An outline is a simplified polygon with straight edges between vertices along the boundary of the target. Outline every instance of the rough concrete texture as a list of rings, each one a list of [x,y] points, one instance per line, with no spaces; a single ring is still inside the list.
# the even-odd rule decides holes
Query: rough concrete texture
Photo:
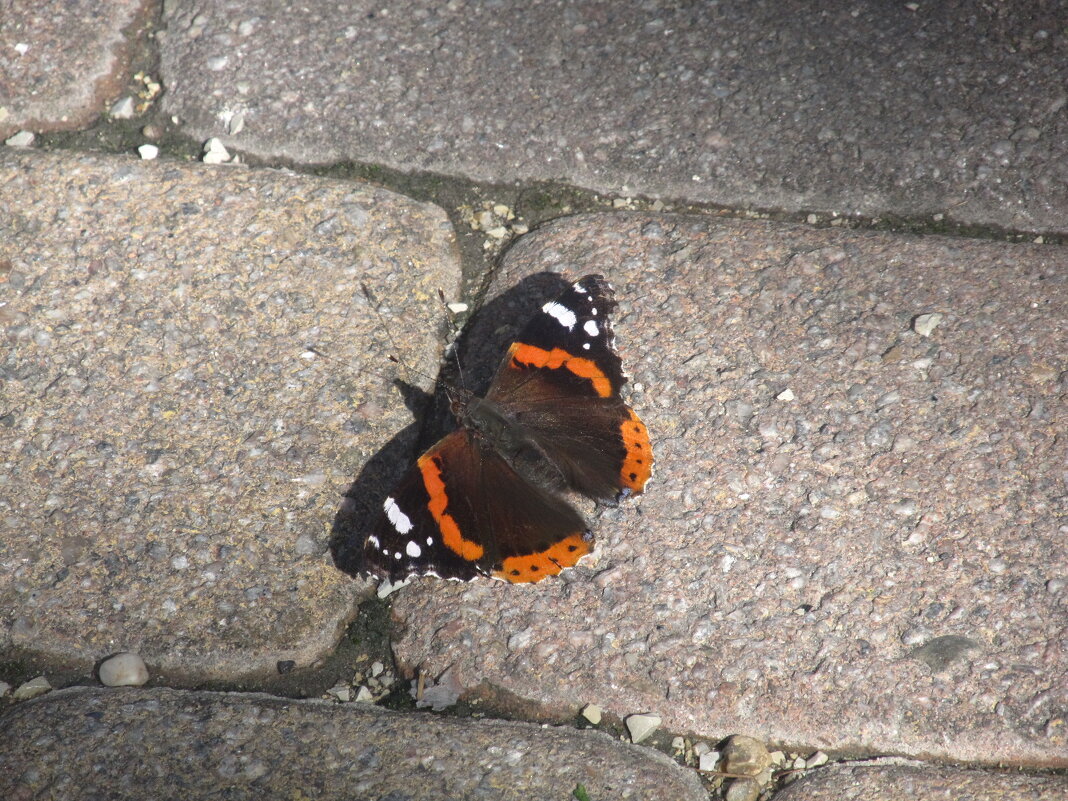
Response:
[[[1025,776],[1013,771],[965,770],[916,763],[876,764],[832,765],[810,773],[774,796],[775,801],[901,801],[966,799],[970,801],[1062,801],[1068,797],[1068,776]]]
[[[764,208],[874,216],[901,215],[1032,231],[1068,231],[1068,37],[1059,0],[1013,4],[938,3],[856,4],[734,0],[716,3],[502,2],[487,4],[416,2],[340,5],[322,0],[300,3],[235,1],[213,7],[174,3],[165,14],[161,49],[166,108],[196,138],[223,136],[228,146],[261,156],[307,163],[355,159],[407,170],[428,170],[478,180],[561,180],[596,190]]]
[[[90,123],[104,110],[104,104],[116,97],[128,79],[131,39],[141,34],[140,28],[158,5],[152,0],[117,0],[102,4],[93,0],[6,0],[0,11],[0,140],[21,129],[37,132],[75,129]]]
[[[113,651],[139,652],[154,675],[228,678],[274,670],[278,660],[307,665],[334,646],[358,592],[367,588],[337,572],[327,548],[342,495],[362,467],[366,486],[392,479],[374,474],[375,453],[411,446],[412,418],[392,387],[385,326],[391,324],[401,359],[430,373],[438,363],[438,287],[453,297],[460,279],[452,229],[441,209],[360,184],[301,178],[281,172],[10,151],[0,155],[0,459],[0,651],[86,667]],[[381,320],[370,309],[359,283],[364,281],[383,301]],[[325,360],[306,350],[310,345],[331,356]]]
[[[522,723],[446,719],[423,714],[401,715],[366,706],[292,701],[262,695],[80,689],[63,691],[14,707],[0,722],[0,796],[11,801],[48,797],[70,799],[309,798],[400,799],[407,801],[460,799],[565,801],[580,784],[592,799],[669,799],[704,801],[707,797],[695,772],[686,770],[656,751],[615,741],[603,733],[553,729]]]
[[[545,300],[546,271],[606,272],[618,291],[616,339],[632,381],[628,397],[651,431],[658,466],[645,496],[599,515],[595,556],[556,579],[525,587],[480,580],[466,586],[424,579],[398,593],[393,610],[405,632],[394,647],[401,666],[433,676],[446,670],[469,694],[525,698],[543,715],[569,717],[590,702],[619,717],[636,712],[660,714],[665,729],[712,739],[740,732],[768,741],[856,753],[891,753],[985,763],[1068,766],[1068,515],[1064,492],[1068,404],[1068,254],[1063,248],[870,234],[637,213],[573,218],[542,228],[512,248],[492,288],[508,302],[491,301],[472,328],[471,341],[494,338],[503,318],[521,320]],[[927,337],[913,331],[923,314],[944,315]]]

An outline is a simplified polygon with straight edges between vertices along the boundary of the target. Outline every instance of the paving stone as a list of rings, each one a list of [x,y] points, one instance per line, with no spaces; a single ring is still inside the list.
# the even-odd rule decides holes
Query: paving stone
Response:
[[[372,487],[394,479],[382,461],[401,463],[413,440],[412,416],[390,383],[396,372],[384,326],[392,326],[400,358],[426,373],[434,373],[440,353],[438,287],[454,297],[460,280],[453,232],[442,210],[364,185],[303,178],[279,172],[114,158],[8,151],[0,154],[0,431],[0,650],[9,660],[21,654],[86,668],[115,651],[136,651],[160,681],[273,672],[278,662],[307,665],[332,648],[366,583],[355,583],[337,570],[327,544],[352,478]],[[370,309],[359,283],[378,293],[381,320]],[[325,360],[306,350],[310,345],[330,356]]]
[[[919,238],[663,215],[624,214],[573,218],[539,229],[512,248],[469,335],[495,352],[552,291],[556,271],[605,271],[617,289],[616,341],[631,380],[628,397],[650,429],[658,465],[644,496],[598,515],[596,553],[557,579],[520,587],[485,580],[463,585],[422,578],[392,597],[403,634],[394,646],[402,668],[434,677],[446,670],[467,696],[522,699],[541,715],[569,718],[590,702],[621,719],[634,711],[661,715],[664,729],[713,740],[732,734],[855,753],[894,753],[984,763],[1068,766],[1068,581],[1068,516],[1063,489],[1068,418],[1068,249],[933,237]],[[937,311],[945,319],[925,337],[912,330],[915,317]],[[472,377],[497,357],[482,354],[464,369]]]
[[[98,117],[108,101],[115,99],[127,80],[133,42],[143,34],[143,27],[157,5],[149,0],[117,0],[103,4],[89,0],[10,0],[3,5],[3,24],[0,28],[0,141],[21,129],[35,131],[72,130],[88,124]]]
[[[616,3],[506,0],[489,5],[409,0],[371,9],[317,0],[300,4],[245,1],[216,6],[169,3],[160,47],[166,111],[180,117],[184,131],[200,140],[219,135],[230,149],[306,163],[360,160],[404,170],[425,170],[487,181],[561,180],[596,190],[764,208],[878,216],[893,214],[1027,230],[1068,232],[1068,37],[1058,2],[977,6],[973,3],[853,4],[728,0],[717,3],[647,4],[621,12]]]
[[[450,719],[421,714],[397,714],[364,705],[338,705],[317,701],[296,702],[260,694],[221,694],[201,692],[68,689],[15,707],[0,719],[0,796],[11,799],[177,798],[251,798],[468,799],[564,801],[580,783],[591,799],[669,799],[704,801],[707,797],[697,776],[656,751],[619,742],[602,733],[500,721]]]
[[[812,772],[776,794],[775,801],[905,801],[944,799],[967,799],[971,801],[1061,801],[1068,796],[1068,777],[1060,776],[1023,775],[1013,771],[989,771],[967,770],[899,761],[901,764],[838,765]]]

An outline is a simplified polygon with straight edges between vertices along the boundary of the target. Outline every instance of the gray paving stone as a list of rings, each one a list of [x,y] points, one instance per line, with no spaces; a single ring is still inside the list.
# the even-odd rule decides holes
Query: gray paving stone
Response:
[[[522,723],[449,719],[422,714],[402,715],[370,707],[309,701],[295,702],[259,694],[217,694],[200,692],[71,690],[17,706],[0,719],[0,796],[16,801],[56,798],[71,799],[244,799],[337,798],[406,800],[468,799],[565,801],[581,783],[591,799],[669,799],[704,801],[707,797],[697,776],[655,751],[618,742],[601,733],[548,728]]]
[[[143,34],[142,28],[156,5],[152,0],[118,0],[103,4],[89,0],[8,0],[3,6],[0,30],[0,141],[21,129],[37,132],[75,129],[91,123],[101,112],[104,104],[118,95],[127,80],[133,39]]]
[[[414,1],[371,7],[314,0],[298,5],[273,1],[216,4],[169,3],[161,45],[166,110],[181,117],[183,129],[198,140],[221,135],[230,146],[262,156],[306,163],[355,159],[406,170],[426,170],[480,180],[561,180],[597,190],[766,208],[880,216],[893,214],[1035,231],[1068,232],[1068,44],[1060,2],[991,5],[966,2],[853,4],[736,0],[715,3],[641,4],[503,1],[489,5]],[[227,136],[235,117],[244,125],[238,134]]]
[[[470,338],[502,345],[510,322],[536,310],[555,271],[606,271],[621,301],[615,329],[633,404],[650,429],[658,465],[644,497],[599,515],[595,556],[557,579],[525,587],[480,580],[467,586],[424,579],[398,593],[393,609],[405,630],[394,650],[403,668],[434,676],[445,670],[470,696],[519,697],[548,715],[570,716],[590,702],[619,717],[638,712],[660,714],[665,729],[713,739],[739,732],[766,741],[857,753],[893,753],[980,763],[1068,766],[1068,512],[1064,491],[1068,406],[1068,252],[1064,248],[860,233],[636,213],[572,218],[538,230],[511,249],[478,322]],[[927,337],[912,330],[919,314],[944,315]]]
[[[899,801],[933,801],[937,799],[967,799],[971,801],[1062,801],[1068,797],[1068,778],[1061,776],[1024,775],[1009,771],[979,771],[913,763],[909,764],[832,765],[809,774],[775,795],[775,801]]]
[[[281,172],[101,157],[0,152],[0,519],[0,651],[7,660],[23,655],[84,667],[117,650],[139,652],[155,678],[227,678],[274,670],[278,660],[307,666],[333,647],[363,585],[336,570],[327,547],[344,492],[382,449],[410,447],[412,417],[390,384],[395,374],[382,322],[392,326],[402,360],[433,374],[440,352],[438,287],[453,297],[460,281],[453,231],[441,209],[360,184],[303,178]],[[372,312],[359,286],[364,281],[382,299],[382,321]],[[365,477],[369,486],[392,479],[385,473]],[[306,350],[309,344],[332,357],[324,360]]]

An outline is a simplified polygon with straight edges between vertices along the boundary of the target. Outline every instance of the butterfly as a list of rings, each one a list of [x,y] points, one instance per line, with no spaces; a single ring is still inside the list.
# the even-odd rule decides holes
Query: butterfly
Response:
[[[616,307],[612,288],[601,275],[588,275],[575,282],[556,299],[544,304],[508,349],[484,398],[458,388],[448,391],[458,426],[421,455],[386,498],[363,543],[361,571],[396,583],[416,575],[465,580],[485,575],[511,582],[535,582],[573,566],[594,548],[594,536],[582,516],[564,497],[570,491],[607,504],[642,492],[651,475],[654,460],[647,427],[619,395],[625,381],[621,360],[614,348],[610,314]]]

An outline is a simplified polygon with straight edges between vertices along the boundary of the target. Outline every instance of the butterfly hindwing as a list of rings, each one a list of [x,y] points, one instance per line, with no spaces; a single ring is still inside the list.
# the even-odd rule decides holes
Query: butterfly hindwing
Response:
[[[443,578],[469,579],[482,573],[515,582],[536,581],[573,565],[592,549],[593,538],[581,516],[568,503],[523,479],[481,439],[464,428],[447,435],[423,455],[401,481],[396,491],[384,500],[382,512],[365,544],[366,569],[397,581],[411,575],[436,575]]]

